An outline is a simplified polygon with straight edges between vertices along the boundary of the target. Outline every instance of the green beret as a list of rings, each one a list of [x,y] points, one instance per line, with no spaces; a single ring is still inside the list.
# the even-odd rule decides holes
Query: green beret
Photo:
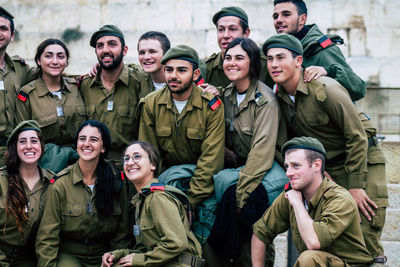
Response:
[[[119,28],[114,25],[104,25],[97,31],[93,34],[90,40],[90,46],[95,47],[96,47],[96,43],[99,38],[105,36],[115,36],[120,38],[121,42],[124,42],[124,36],[122,32]]]
[[[192,48],[188,46],[184,45],[179,45],[169,49],[164,55],[162,59],[161,64],[164,64],[168,61],[172,59],[179,59],[188,61],[196,65],[196,67],[198,66],[199,62],[199,57],[197,52]]]
[[[10,19],[14,19],[14,16],[10,14],[7,10],[0,6],[0,15],[4,15],[10,18]]]
[[[290,140],[285,143],[282,148],[282,155],[285,156],[285,152],[289,149],[302,149],[313,150],[318,152],[322,154],[326,157],[326,152],[321,142],[316,139],[311,137],[307,137],[303,136],[304,137],[297,137]]]
[[[292,35],[284,33],[280,33],[282,34],[278,34],[274,35],[265,41],[262,47],[262,51],[266,56],[268,51],[270,48],[284,48],[292,51],[300,55],[303,55],[303,47],[301,43],[297,38]]]
[[[12,138],[16,136],[20,133],[24,131],[30,130],[34,130],[40,133],[42,133],[38,124],[35,120],[27,120],[19,123],[12,132],[8,138],[6,145],[8,146],[9,143]]]
[[[221,17],[230,16],[234,16],[244,20],[248,25],[248,17],[246,13],[242,8],[238,7],[230,6],[232,7],[225,7],[223,8],[213,16],[213,22],[217,27],[217,23],[218,21]]]

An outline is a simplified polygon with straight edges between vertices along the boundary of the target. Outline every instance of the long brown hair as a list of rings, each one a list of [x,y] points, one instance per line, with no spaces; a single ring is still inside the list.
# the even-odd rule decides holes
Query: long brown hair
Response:
[[[6,163],[6,168],[8,175],[8,190],[6,206],[7,219],[3,229],[4,234],[6,229],[10,214],[14,216],[16,220],[16,225],[19,233],[23,236],[23,227],[29,219],[29,215],[25,210],[28,205],[28,200],[24,190],[22,179],[19,169],[20,161],[17,151],[17,143],[19,135],[22,131],[17,134],[15,134],[9,142],[7,148],[5,155]],[[44,141],[43,137],[41,133],[36,131],[41,144],[42,152],[42,156],[44,151]]]

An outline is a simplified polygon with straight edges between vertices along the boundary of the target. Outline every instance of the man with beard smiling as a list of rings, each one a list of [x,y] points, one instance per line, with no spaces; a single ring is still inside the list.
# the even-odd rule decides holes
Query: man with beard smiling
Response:
[[[123,33],[115,25],[105,25],[93,34],[90,41],[90,45],[95,48],[95,52],[100,65],[100,69],[95,77],[88,77],[83,80],[80,89],[85,104],[89,119],[101,121],[106,124],[110,131],[112,139],[112,148],[110,152],[110,157],[116,164],[119,168],[121,166],[120,159],[122,149],[131,142],[137,139],[139,126],[139,121],[136,112],[140,97],[145,95],[149,92],[143,92],[141,88],[140,80],[137,75],[136,71],[124,65],[123,58],[129,49],[125,44]]]
[[[6,52],[7,47],[13,40],[15,34],[13,16],[8,11],[1,7],[0,8],[0,96],[0,112],[3,116],[0,116],[0,165],[4,164],[3,158],[6,148],[6,143],[8,136],[14,128],[14,123],[15,105],[18,90],[24,85],[36,78],[37,74],[35,68],[31,68],[25,63],[23,59],[17,56],[10,57]]]
[[[141,114],[139,136],[139,140],[148,142],[155,146],[160,152],[164,168],[184,164],[196,164],[196,168],[190,182],[188,193],[190,203],[194,209],[214,192],[213,175],[223,168],[225,135],[224,116],[224,109],[220,99],[207,92],[203,92],[201,88],[193,83],[200,76],[198,53],[193,49],[184,45],[179,45],[168,50],[161,62],[164,66],[164,74],[167,85],[160,89],[150,94],[145,98]]]
[[[309,82],[317,79],[322,76],[328,76],[338,81],[350,94],[352,101],[356,101],[364,97],[366,91],[365,82],[359,77],[353,71],[346,61],[336,42],[343,44],[343,39],[336,35],[329,38],[321,32],[316,24],[306,25],[307,15],[307,7],[303,0],[275,0],[273,16],[274,26],[277,33],[286,33],[294,36],[301,41],[304,50],[303,59],[303,65],[305,69],[304,74],[304,81]]]

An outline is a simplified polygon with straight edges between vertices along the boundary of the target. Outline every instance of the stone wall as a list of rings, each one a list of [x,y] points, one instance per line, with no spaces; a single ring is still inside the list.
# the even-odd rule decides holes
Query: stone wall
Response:
[[[82,38],[68,43],[72,55],[70,65],[67,71],[71,73],[85,73],[96,60],[93,49],[88,45],[91,34],[102,25],[110,23],[117,25],[124,31],[129,49],[126,62],[137,62],[136,46],[138,37],[147,30],[157,30],[165,32],[170,38],[173,45],[186,44],[193,46],[203,58],[218,50],[215,27],[211,21],[213,14],[224,6],[233,5],[241,6],[248,12],[251,31],[251,37],[260,45],[274,32],[272,18],[273,0],[235,0],[231,1],[217,0],[0,0],[0,4],[7,9],[16,17],[15,21],[18,37],[9,48],[10,54],[19,54],[31,62],[37,45],[46,38],[53,37],[60,38],[66,29],[77,29],[83,34]],[[400,67],[400,22],[398,15],[400,8],[400,0],[307,0],[309,10],[308,23],[317,23],[324,32],[338,33],[345,39],[347,46],[341,46],[350,64],[363,79],[376,85],[391,87],[400,87],[396,75]]]

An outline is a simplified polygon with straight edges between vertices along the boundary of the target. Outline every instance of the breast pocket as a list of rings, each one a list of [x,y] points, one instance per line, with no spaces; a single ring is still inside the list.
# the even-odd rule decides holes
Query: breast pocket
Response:
[[[172,130],[170,125],[161,125],[156,128],[156,134],[158,143],[161,150],[166,151],[173,151],[174,149],[173,143],[172,140]]]
[[[54,112],[52,113],[39,116],[41,117],[32,118],[37,121],[39,125],[46,140],[56,139],[59,135],[59,127],[57,127],[57,124],[58,120],[57,115],[54,110]]]
[[[307,123],[311,126],[315,126],[328,124],[329,120],[329,118],[327,114],[326,113],[316,112],[315,113],[307,114],[305,116]]]
[[[64,232],[74,232],[81,228],[83,226],[84,222],[84,218],[85,205],[79,204],[67,204],[69,205],[64,205],[63,204],[61,213],[62,217],[62,221],[61,225]]]
[[[113,232],[118,230],[117,227],[119,222],[121,218],[122,210],[120,204],[114,202],[114,210],[111,217],[104,221],[105,225],[105,232]]]
[[[200,153],[201,151],[201,146],[205,137],[206,132],[205,129],[199,128],[187,128],[187,135],[188,141],[193,153]]]
[[[155,235],[157,235],[155,227],[153,220],[149,217],[148,216],[144,216],[140,221],[140,229],[141,233],[139,238],[142,240],[143,244],[147,247],[152,247],[153,244],[154,243],[149,240],[157,240],[160,238]]]

